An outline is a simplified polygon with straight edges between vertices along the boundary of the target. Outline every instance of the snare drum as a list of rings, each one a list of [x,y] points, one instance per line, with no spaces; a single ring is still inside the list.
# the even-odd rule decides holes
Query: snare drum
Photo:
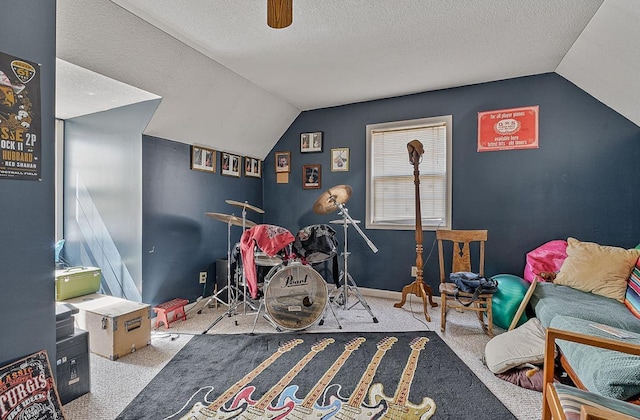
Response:
[[[295,261],[285,265],[276,266],[271,269],[265,280],[264,289],[264,303],[268,315],[274,323],[284,329],[291,330],[299,330],[307,328],[312,325],[323,315],[328,299],[328,293],[326,283],[319,273],[312,268],[299,262]]]
[[[254,251],[254,258],[256,266],[271,267],[276,266],[282,264],[282,259],[278,255],[272,256],[272,257],[261,251]]]
[[[319,263],[327,260],[337,255],[337,242],[335,238],[335,231],[331,226],[324,224],[306,226],[297,233],[293,246],[295,253],[302,257],[311,264]]]

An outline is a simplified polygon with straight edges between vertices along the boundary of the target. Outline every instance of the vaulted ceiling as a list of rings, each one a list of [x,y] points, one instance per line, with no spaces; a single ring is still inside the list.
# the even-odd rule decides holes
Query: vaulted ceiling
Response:
[[[80,3],[73,0],[58,0],[57,58],[57,115],[65,119],[159,96],[163,98],[144,134],[260,158],[265,156],[301,111],[555,71],[640,126],[640,8],[635,0],[480,0],[463,2],[415,0],[293,0],[293,24],[286,29],[272,29],[266,25],[266,0],[95,0]]]

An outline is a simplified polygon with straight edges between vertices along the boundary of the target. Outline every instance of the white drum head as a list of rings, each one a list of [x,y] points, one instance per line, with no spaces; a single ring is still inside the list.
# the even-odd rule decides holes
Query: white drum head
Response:
[[[294,261],[291,265],[279,267],[274,273],[275,266],[270,272],[268,277],[265,281],[264,297],[266,310],[273,322],[284,329],[293,330],[301,330],[313,325],[323,314],[328,298],[327,286],[321,275],[310,267]]]

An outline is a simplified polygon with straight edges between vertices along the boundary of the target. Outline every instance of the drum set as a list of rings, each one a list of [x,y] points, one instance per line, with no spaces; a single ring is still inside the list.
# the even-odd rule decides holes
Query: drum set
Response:
[[[227,306],[227,310],[216,319],[202,334],[205,334],[225,317],[233,317],[237,326],[238,307],[242,304],[256,313],[252,330],[254,332],[258,318],[262,316],[278,331],[288,330],[293,331],[306,329],[319,321],[322,326],[328,309],[342,329],[331,303],[349,310],[359,303],[370,313],[374,323],[378,321],[348,271],[348,227],[353,226],[364,239],[374,253],[379,251],[358,226],[360,222],[351,218],[345,205],[353,192],[349,185],[338,185],[324,192],[314,203],[313,210],[316,214],[325,215],[337,210],[342,217],[328,223],[343,226],[344,237],[343,258],[343,270],[338,274],[338,255],[334,229],[327,224],[312,225],[299,230],[294,237],[285,228],[269,225],[259,225],[247,219],[246,214],[247,210],[264,213],[261,209],[245,202],[226,200],[228,204],[242,208],[242,217],[227,214],[207,212],[205,216],[227,223],[227,284],[215,292],[209,301],[214,299]],[[311,266],[332,260],[335,289],[330,295],[326,280]],[[231,226],[241,226],[243,231],[240,243],[235,245],[233,255],[231,245]],[[255,276],[256,270],[251,267],[269,272],[261,278]],[[252,252],[252,258],[238,258],[239,248],[245,255]],[[354,295],[358,300],[349,306],[349,295]],[[225,290],[227,294],[226,303],[220,296]]]

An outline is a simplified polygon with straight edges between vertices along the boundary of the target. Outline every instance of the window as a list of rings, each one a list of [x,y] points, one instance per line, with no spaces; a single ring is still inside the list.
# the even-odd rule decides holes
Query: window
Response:
[[[451,162],[452,116],[445,116],[404,121],[367,125],[367,194],[366,227],[370,229],[384,229],[411,230],[415,229],[415,199],[414,168],[409,159],[407,144],[411,141],[417,139],[424,145],[424,153],[418,167],[420,174],[420,201],[423,230],[435,230],[440,227],[450,228],[451,212]]]

